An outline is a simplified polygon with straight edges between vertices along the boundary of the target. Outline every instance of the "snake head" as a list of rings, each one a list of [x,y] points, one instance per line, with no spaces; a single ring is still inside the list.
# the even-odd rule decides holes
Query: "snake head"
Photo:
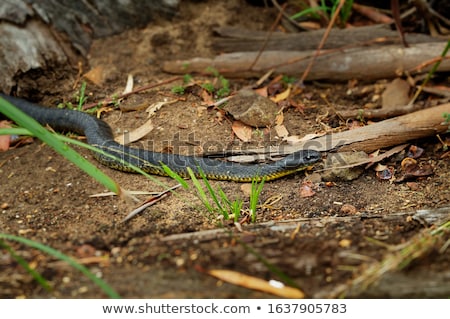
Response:
[[[313,164],[321,159],[321,153],[317,151],[313,150],[300,150],[289,155],[282,160],[285,167],[292,168],[298,167],[301,166]]]

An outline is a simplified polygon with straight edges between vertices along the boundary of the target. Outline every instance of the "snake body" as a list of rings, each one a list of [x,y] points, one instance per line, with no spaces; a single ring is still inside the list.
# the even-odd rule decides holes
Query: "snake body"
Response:
[[[149,150],[125,146],[114,141],[112,130],[107,123],[88,114],[74,110],[64,109],[47,108],[22,99],[9,96],[0,93],[0,96],[8,101],[43,125],[48,125],[59,131],[69,131],[85,135],[89,144],[119,159],[113,159],[100,153],[94,152],[95,158],[101,163],[111,168],[128,172],[134,172],[127,163],[134,165],[148,173],[157,175],[168,176],[160,164],[162,163],[184,178],[190,177],[187,168],[189,166],[197,177],[201,176],[199,170],[203,171],[204,175],[209,179],[243,182],[249,182],[253,180],[273,180],[297,172],[318,161],[322,157],[319,152],[311,150],[302,150],[291,154],[278,161],[265,164],[253,164],[249,165],[224,161],[196,156],[186,156],[175,154],[154,152]]]

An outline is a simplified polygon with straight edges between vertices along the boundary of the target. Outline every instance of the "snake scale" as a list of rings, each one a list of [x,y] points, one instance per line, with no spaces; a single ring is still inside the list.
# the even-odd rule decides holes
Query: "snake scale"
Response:
[[[297,172],[318,161],[322,157],[319,152],[312,150],[302,150],[291,154],[277,161],[264,164],[248,164],[235,163],[197,156],[186,156],[175,154],[154,152],[149,150],[125,146],[114,141],[112,130],[107,123],[88,114],[74,110],[64,109],[48,108],[17,98],[6,95],[0,93],[3,98],[43,125],[48,125],[57,131],[72,132],[85,135],[88,143],[121,160],[113,159],[97,152],[93,155],[101,163],[113,169],[129,172],[134,172],[126,163],[130,163],[148,173],[157,175],[168,176],[161,166],[161,162],[181,176],[185,178],[189,177],[187,167],[190,167],[196,176],[200,176],[199,169],[203,171],[208,179],[248,182],[265,178],[266,181],[276,179]]]

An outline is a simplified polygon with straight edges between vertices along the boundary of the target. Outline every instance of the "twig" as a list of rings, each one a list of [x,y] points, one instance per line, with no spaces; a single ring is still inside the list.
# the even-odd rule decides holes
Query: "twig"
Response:
[[[343,110],[335,112],[344,119],[353,118],[358,118],[366,120],[369,119],[385,119],[406,114],[417,111],[423,108],[423,105],[414,104],[412,105],[400,106],[396,106],[392,108],[370,109]]]
[[[98,106],[104,106],[108,104],[113,103],[115,100],[127,97],[131,95],[163,85],[176,81],[182,78],[180,77],[182,76],[177,76],[170,78],[161,82],[144,86],[123,94],[120,94],[119,96],[111,98],[107,98],[104,100],[100,102],[95,102],[87,104],[83,106],[83,110],[85,110]]]
[[[339,13],[345,2],[345,0],[340,0],[339,4],[329,24],[328,25],[326,30],[320,42],[318,47],[308,65],[303,74],[301,79],[300,80],[300,84],[304,84],[303,83],[308,75],[317,57],[320,53],[320,51],[323,47],[335,22],[339,14]]]
[[[306,224],[313,226],[323,227],[328,224],[335,224],[346,223],[358,220],[376,219],[383,221],[403,220],[408,216],[428,226],[441,222],[450,215],[450,207],[443,207],[434,209],[405,212],[391,213],[384,215],[365,214],[340,217],[329,216],[325,217],[309,218],[300,218],[288,220],[274,221],[264,222],[259,224],[249,225],[245,227],[245,231],[255,231],[268,229],[274,232],[290,232],[297,228],[299,223]],[[230,237],[230,230],[224,227],[216,229],[169,235],[160,239],[164,242],[183,241],[190,241],[194,240],[201,241],[206,241]]]
[[[285,12],[285,5],[281,6],[280,5],[276,0],[271,0],[272,3],[274,7],[276,7],[280,12],[284,18],[297,28],[300,28],[304,30],[304,28],[303,28],[294,20]]]
[[[404,47],[409,47],[408,43],[406,41],[404,33],[402,28],[400,14],[399,1],[397,0],[391,0],[391,9],[394,21],[400,37]]]
[[[281,10],[271,27],[269,32],[266,37],[262,46],[258,52],[258,53],[252,64],[249,66],[249,70],[253,70],[252,69],[258,61],[262,53],[265,49],[270,38],[272,34],[279,22],[282,16],[282,14],[287,3],[286,3],[280,8]]]
[[[157,195],[153,196],[146,201],[140,206],[128,214],[122,221],[122,222],[126,222],[127,221],[144,210],[148,207],[151,206],[169,195],[170,191],[171,192],[182,185],[178,184],[174,186],[157,194]]]

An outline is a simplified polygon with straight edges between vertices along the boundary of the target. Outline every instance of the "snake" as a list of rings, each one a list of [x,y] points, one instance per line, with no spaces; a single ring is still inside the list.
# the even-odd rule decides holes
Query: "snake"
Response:
[[[255,163],[249,164],[226,161],[218,159],[199,156],[188,156],[170,153],[163,153],[120,144],[115,141],[112,129],[106,122],[85,112],[72,109],[48,108],[21,98],[11,96],[0,93],[0,96],[29,116],[33,118],[42,125],[47,125],[57,131],[72,132],[86,136],[88,144],[99,149],[104,152],[94,152],[95,159],[102,164],[110,168],[126,172],[132,172],[136,171],[130,166],[134,166],[145,172],[153,175],[168,176],[169,174],[162,164],[183,178],[190,178],[188,166],[196,177],[204,177],[208,179],[240,182],[267,181],[277,179],[304,170],[321,159],[321,153],[314,150],[300,150],[290,154],[279,160],[266,163]]]

